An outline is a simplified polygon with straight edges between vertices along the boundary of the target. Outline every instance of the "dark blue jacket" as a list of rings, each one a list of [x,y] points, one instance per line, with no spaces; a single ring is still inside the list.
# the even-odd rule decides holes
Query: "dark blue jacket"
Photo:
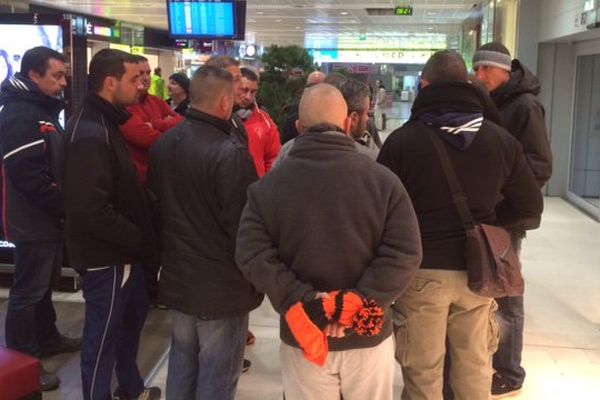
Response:
[[[18,73],[11,78],[4,81],[0,88],[0,149],[2,160],[2,210],[3,232],[7,240],[20,241],[56,240],[62,237],[61,221],[64,214],[64,205],[62,192],[58,182],[58,173],[60,146],[62,131],[57,118],[64,105],[61,100],[43,94],[35,83]]]

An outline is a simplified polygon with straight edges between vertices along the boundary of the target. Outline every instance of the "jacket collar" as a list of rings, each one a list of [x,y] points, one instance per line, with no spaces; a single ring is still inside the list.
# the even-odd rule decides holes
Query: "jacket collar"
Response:
[[[190,107],[187,113],[187,117],[190,119],[204,122],[214,126],[228,135],[230,134],[232,127],[231,122],[227,121],[204,112],[194,108]]]
[[[37,84],[18,72],[10,78],[3,81],[0,88],[0,105],[4,105],[13,101],[26,101],[36,103],[45,110],[57,120],[59,112],[66,106],[63,100],[49,96],[41,92]]]
[[[96,94],[90,93],[86,99],[86,103],[97,109],[100,113],[115,125],[121,125],[125,123],[132,116],[124,107],[120,106],[115,106]]]

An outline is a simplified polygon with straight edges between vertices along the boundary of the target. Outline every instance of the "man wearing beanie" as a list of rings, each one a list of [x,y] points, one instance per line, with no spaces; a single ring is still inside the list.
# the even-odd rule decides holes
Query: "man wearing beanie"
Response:
[[[544,109],[537,97],[540,91],[540,83],[532,73],[516,59],[512,60],[508,49],[500,43],[494,42],[481,46],[474,55],[473,66],[477,78],[484,83],[500,112],[504,127],[521,143],[526,160],[540,187],[544,185],[552,174],[552,157],[544,119]],[[497,299],[499,308],[498,315],[502,331],[499,347],[494,356],[493,366],[496,371],[493,378],[492,393],[497,398],[517,392],[521,389],[525,376],[525,371],[521,364],[523,341],[524,315],[523,296]],[[500,204],[497,210],[498,215],[510,215],[513,210],[505,204]],[[513,239],[515,248],[520,250],[524,232],[517,232]]]
[[[410,196],[419,224],[423,248],[423,260],[414,280],[394,304],[394,321],[397,327],[396,358],[401,365],[404,384],[402,399],[441,399],[444,383],[452,388],[456,400],[489,400],[492,380],[492,356],[496,348],[498,331],[494,313],[497,305],[492,298],[475,294],[469,289],[465,245],[465,214],[472,221],[500,226],[511,232],[538,228],[543,205],[543,200],[535,179],[527,165],[519,143],[504,129],[490,120],[489,104],[481,90],[469,83],[466,65],[460,54],[444,49],[435,53],[424,66],[420,82],[422,88],[414,102],[409,121],[387,138],[378,156],[378,162],[388,167],[398,175]],[[498,215],[495,211],[499,199],[506,199],[515,209],[510,215]],[[446,380],[443,375],[444,356],[449,353],[452,363]],[[456,190],[448,179],[449,171],[453,171],[462,190]]]
[[[185,74],[180,72],[171,75],[167,86],[170,98],[169,102],[173,111],[174,111],[185,118],[189,105],[189,93],[190,79]]]

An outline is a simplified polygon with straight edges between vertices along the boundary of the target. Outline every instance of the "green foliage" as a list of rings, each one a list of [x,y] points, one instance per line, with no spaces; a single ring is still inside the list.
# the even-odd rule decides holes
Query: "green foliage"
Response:
[[[288,115],[291,106],[298,102],[300,96],[305,84],[306,75],[314,70],[313,60],[306,50],[297,46],[282,46],[272,45],[261,58],[265,72],[261,74],[261,79],[259,96],[264,106],[278,126],[281,129]]]

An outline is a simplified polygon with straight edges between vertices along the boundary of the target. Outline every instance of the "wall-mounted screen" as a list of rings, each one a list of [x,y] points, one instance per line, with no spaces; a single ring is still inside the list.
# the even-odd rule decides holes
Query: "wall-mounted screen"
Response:
[[[29,49],[38,46],[45,46],[62,53],[63,49],[63,36],[61,27],[54,25],[34,25],[12,24],[0,24],[0,82],[9,77],[20,70],[22,54]]]
[[[245,1],[227,0],[167,0],[167,6],[170,36],[174,38],[199,39],[243,40],[245,28],[245,16],[246,6]]]

